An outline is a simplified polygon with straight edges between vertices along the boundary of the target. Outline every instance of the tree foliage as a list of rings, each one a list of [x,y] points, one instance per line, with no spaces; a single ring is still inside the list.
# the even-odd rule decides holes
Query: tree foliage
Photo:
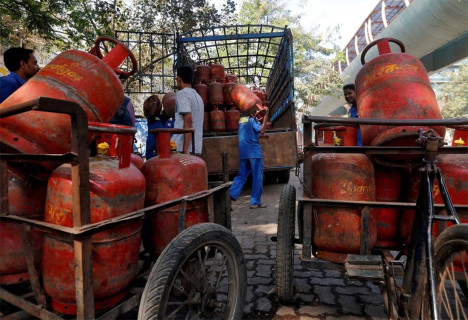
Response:
[[[222,9],[218,10],[206,0],[133,0],[133,2],[120,0],[0,0],[0,34],[3,44],[14,43],[31,37],[40,38],[44,41],[47,47],[56,47],[60,50],[71,48],[90,48],[97,37],[102,35],[113,36],[115,30],[126,30],[167,33],[185,32],[189,30],[215,24],[231,19],[235,9],[235,3],[231,0],[226,0]]]
[[[438,96],[439,103],[442,108],[442,114],[444,118],[468,118],[468,65],[460,65],[458,69],[453,70],[444,74],[449,80],[449,81],[440,85],[439,89],[441,93]]]
[[[292,13],[288,8],[291,4],[284,1],[266,0],[244,0],[239,14],[238,21],[241,24],[266,24],[278,26],[289,26],[293,34],[294,58],[294,65],[296,100],[296,110],[302,113],[308,113],[309,108],[316,106],[322,97],[333,93],[341,89],[342,81],[338,73],[332,68],[333,62],[332,56],[337,56],[338,50],[337,46],[332,46],[332,49],[324,46],[325,42],[334,43],[338,29],[332,30],[327,35],[319,34],[315,29],[310,32],[305,30],[300,24],[300,16]]]

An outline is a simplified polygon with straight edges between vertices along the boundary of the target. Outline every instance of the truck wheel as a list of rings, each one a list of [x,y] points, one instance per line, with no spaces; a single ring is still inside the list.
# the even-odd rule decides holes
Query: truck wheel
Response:
[[[295,211],[296,191],[293,185],[285,185],[282,190],[279,206],[278,217],[277,246],[276,269],[277,293],[280,300],[287,303],[292,302],[293,290],[294,249],[295,223]]]
[[[241,319],[243,312],[246,290],[246,268],[242,250],[237,240],[229,230],[220,225],[212,223],[203,223],[191,227],[185,230],[172,240],[162,253],[154,265],[147,282],[142,296],[139,311],[138,319],[192,319],[196,318],[225,319]]]
[[[288,169],[286,170],[284,170],[277,172],[278,183],[285,184],[287,184],[289,182],[290,176],[290,170]]]

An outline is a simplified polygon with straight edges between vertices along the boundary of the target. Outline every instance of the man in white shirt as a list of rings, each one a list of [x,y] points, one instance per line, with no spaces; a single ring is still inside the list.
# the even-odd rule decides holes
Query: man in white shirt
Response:
[[[194,74],[193,69],[189,66],[182,66],[177,69],[177,83],[179,90],[176,96],[176,104],[174,128],[182,129],[187,129],[194,128],[195,151],[195,155],[201,155],[202,151],[203,135],[204,104],[200,96],[192,87],[193,76]],[[186,154],[192,153],[192,142],[191,133],[186,134],[182,134],[174,135],[172,139],[177,143],[177,151]]]

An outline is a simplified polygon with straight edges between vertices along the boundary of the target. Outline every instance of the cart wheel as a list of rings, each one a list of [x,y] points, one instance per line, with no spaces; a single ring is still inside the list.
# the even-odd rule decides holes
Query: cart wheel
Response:
[[[287,184],[289,182],[290,176],[290,170],[288,169],[286,170],[278,171],[277,173],[278,183],[285,184]]]
[[[295,211],[296,191],[293,185],[285,185],[282,190],[280,199],[278,215],[277,249],[276,266],[276,272],[277,290],[278,298],[282,301],[288,303],[292,301],[293,291],[293,279],[294,257],[295,216]]]
[[[241,319],[243,312],[246,289],[246,268],[242,250],[237,240],[229,230],[220,225],[212,223],[203,223],[191,227],[185,230],[172,240],[159,257],[154,265],[145,287],[141,300],[138,319],[235,319]]]
[[[434,244],[436,281],[436,288],[438,308],[441,319],[468,319],[468,298],[466,295],[466,284],[468,281],[468,224],[463,224],[450,227],[445,230],[439,235]],[[428,297],[423,305],[422,318],[429,318],[431,306]],[[429,288],[426,288],[426,292],[425,296],[429,297]]]

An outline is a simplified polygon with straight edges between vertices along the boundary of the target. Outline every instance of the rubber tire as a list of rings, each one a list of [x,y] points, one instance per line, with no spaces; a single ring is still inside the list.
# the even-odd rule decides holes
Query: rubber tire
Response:
[[[296,191],[295,187],[291,185],[285,185],[282,190],[279,204],[278,217],[277,245],[276,268],[277,295],[280,301],[287,303],[292,302],[294,288],[293,283],[294,257],[295,218],[295,213]]]
[[[278,183],[283,184],[287,184],[289,182],[290,178],[290,170],[288,169],[286,170],[278,171],[277,174]]]
[[[235,263],[238,273],[238,288],[236,297],[229,297],[236,300],[233,313],[230,319],[242,319],[246,293],[246,267],[243,253],[239,243],[231,232],[223,226],[213,223],[202,223],[191,227],[185,230],[175,237],[158,258],[150,274],[141,298],[138,319],[164,319],[161,306],[167,299],[172,287],[176,272],[177,272],[181,263],[194,252],[199,248],[214,242],[221,243],[236,259]]]
[[[450,227],[444,230],[437,238],[434,245],[435,261],[436,284],[437,290],[439,287],[439,270],[445,267],[447,260],[452,254],[452,253],[464,250],[468,252],[468,224],[458,224]],[[422,311],[424,315],[430,315],[430,310],[429,312],[430,307],[427,303],[423,303],[422,307],[426,310]],[[430,296],[429,295],[429,289],[427,285],[426,297]],[[468,299],[468,297],[464,298]]]

